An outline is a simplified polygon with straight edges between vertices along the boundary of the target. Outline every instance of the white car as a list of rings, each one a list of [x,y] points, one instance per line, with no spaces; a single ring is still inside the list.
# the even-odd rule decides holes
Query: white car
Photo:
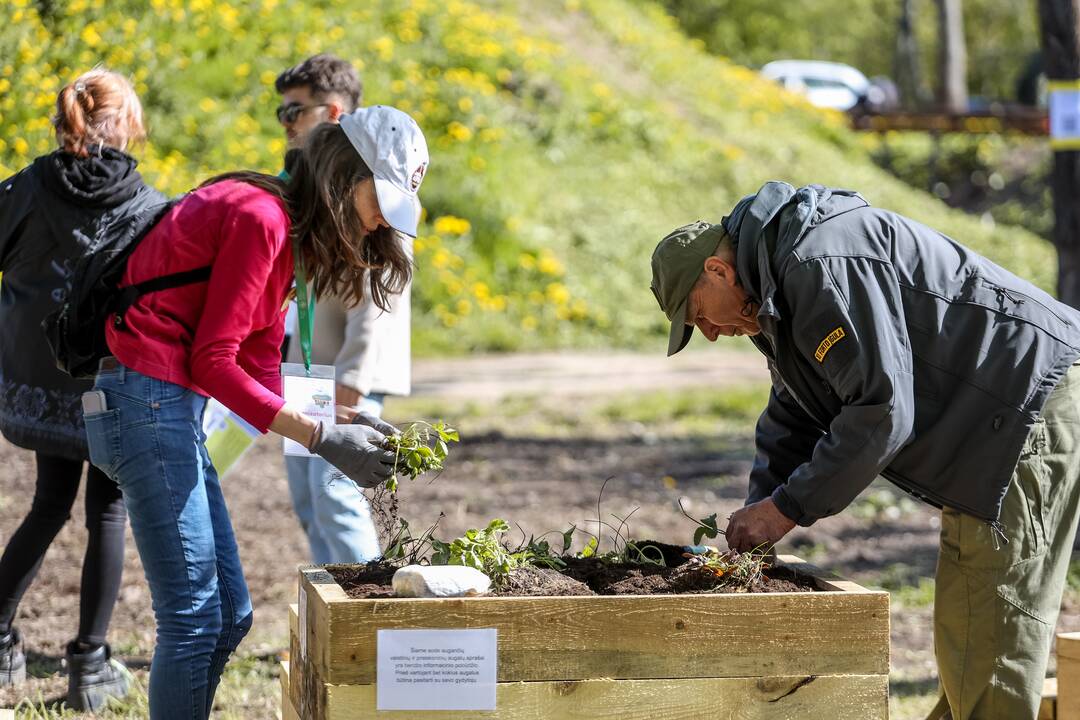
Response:
[[[762,75],[783,85],[786,89],[804,93],[812,104],[844,111],[851,109],[871,91],[871,83],[862,72],[845,64],[823,61],[797,60],[781,60],[768,63],[761,70]]]

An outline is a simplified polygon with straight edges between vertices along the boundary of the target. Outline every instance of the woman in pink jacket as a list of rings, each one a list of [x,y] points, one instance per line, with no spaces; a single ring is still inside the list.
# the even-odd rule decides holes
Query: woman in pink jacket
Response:
[[[296,275],[298,292],[310,281],[316,295],[331,293],[358,303],[368,293],[381,306],[407,282],[412,268],[400,234],[415,235],[420,210],[416,194],[429,162],[424,137],[411,117],[390,107],[362,108],[312,132],[289,182],[253,173],[236,173],[214,179],[185,198],[144,239],[128,262],[123,285],[211,265],[210,281],[146,294],[127,310],[121,323],[110,323],[106,337],[114,357],[104,359],[94,387],[104,393],[105,408],[85,416],[92,462],[120,484],[152,596],[157,625],[157,641],[151,669],[149,691],[151,718],[207,718],[224,665],[252,624],[252,609],[220,483],[205,449],[201,422],[208,395],[216,398],[257,428],[291,438],[324,458],[361,486],[373,486],[386,476],[393,455],[380,448],[382,423],[322,426],[283,401],[279,367],[285,312]]]

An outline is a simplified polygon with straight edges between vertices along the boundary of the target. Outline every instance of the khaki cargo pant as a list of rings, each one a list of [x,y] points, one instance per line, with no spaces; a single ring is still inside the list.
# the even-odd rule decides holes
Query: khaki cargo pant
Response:
[[[940,553],[936,577],[935,612],[935,651],[943,694],[927,720],[1035,720],[1080,512],[1080,365],[1074,365],[1051,395],[1039,421],[1029,435],[1004,500],[1000,519],[1009,543],[1002,543],[985,522],[947,508],[942,511]]]

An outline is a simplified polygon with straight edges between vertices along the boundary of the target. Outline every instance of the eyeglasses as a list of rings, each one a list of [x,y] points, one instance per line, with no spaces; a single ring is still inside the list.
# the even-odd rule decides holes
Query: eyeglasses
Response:
[[[308,110],[328,106],[328,103],[324,103],[309,105],[305,105],[298,103],[293,103],[277,107],[276,114],[278,121],[283,125],[290,125],[296,122],[299,117]]]

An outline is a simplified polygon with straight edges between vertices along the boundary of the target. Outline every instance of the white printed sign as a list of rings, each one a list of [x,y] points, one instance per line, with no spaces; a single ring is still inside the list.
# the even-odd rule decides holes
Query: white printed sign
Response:
[[[431,629],[427,630],[379,630],[377,634],[377,710],[459,710],[490,711],[496,708],[497,629],[448,630]]]
[[[1058,150],[1071,150],[1080,149],[1080,85],[1074,82],[1064,81],[1051,81],[1048,85],[1049,94],[1048,107],[1051,147]]]
[[[330,425],[335,424],[335,395],[336,389],[333,366],[312,365],[310,375],[306,372],[302,364],[284,363],[282,367],[283,395],[286,402],[314,420]],[[312,457],[305,446],[291,439],[284,438],[284,455]]]

